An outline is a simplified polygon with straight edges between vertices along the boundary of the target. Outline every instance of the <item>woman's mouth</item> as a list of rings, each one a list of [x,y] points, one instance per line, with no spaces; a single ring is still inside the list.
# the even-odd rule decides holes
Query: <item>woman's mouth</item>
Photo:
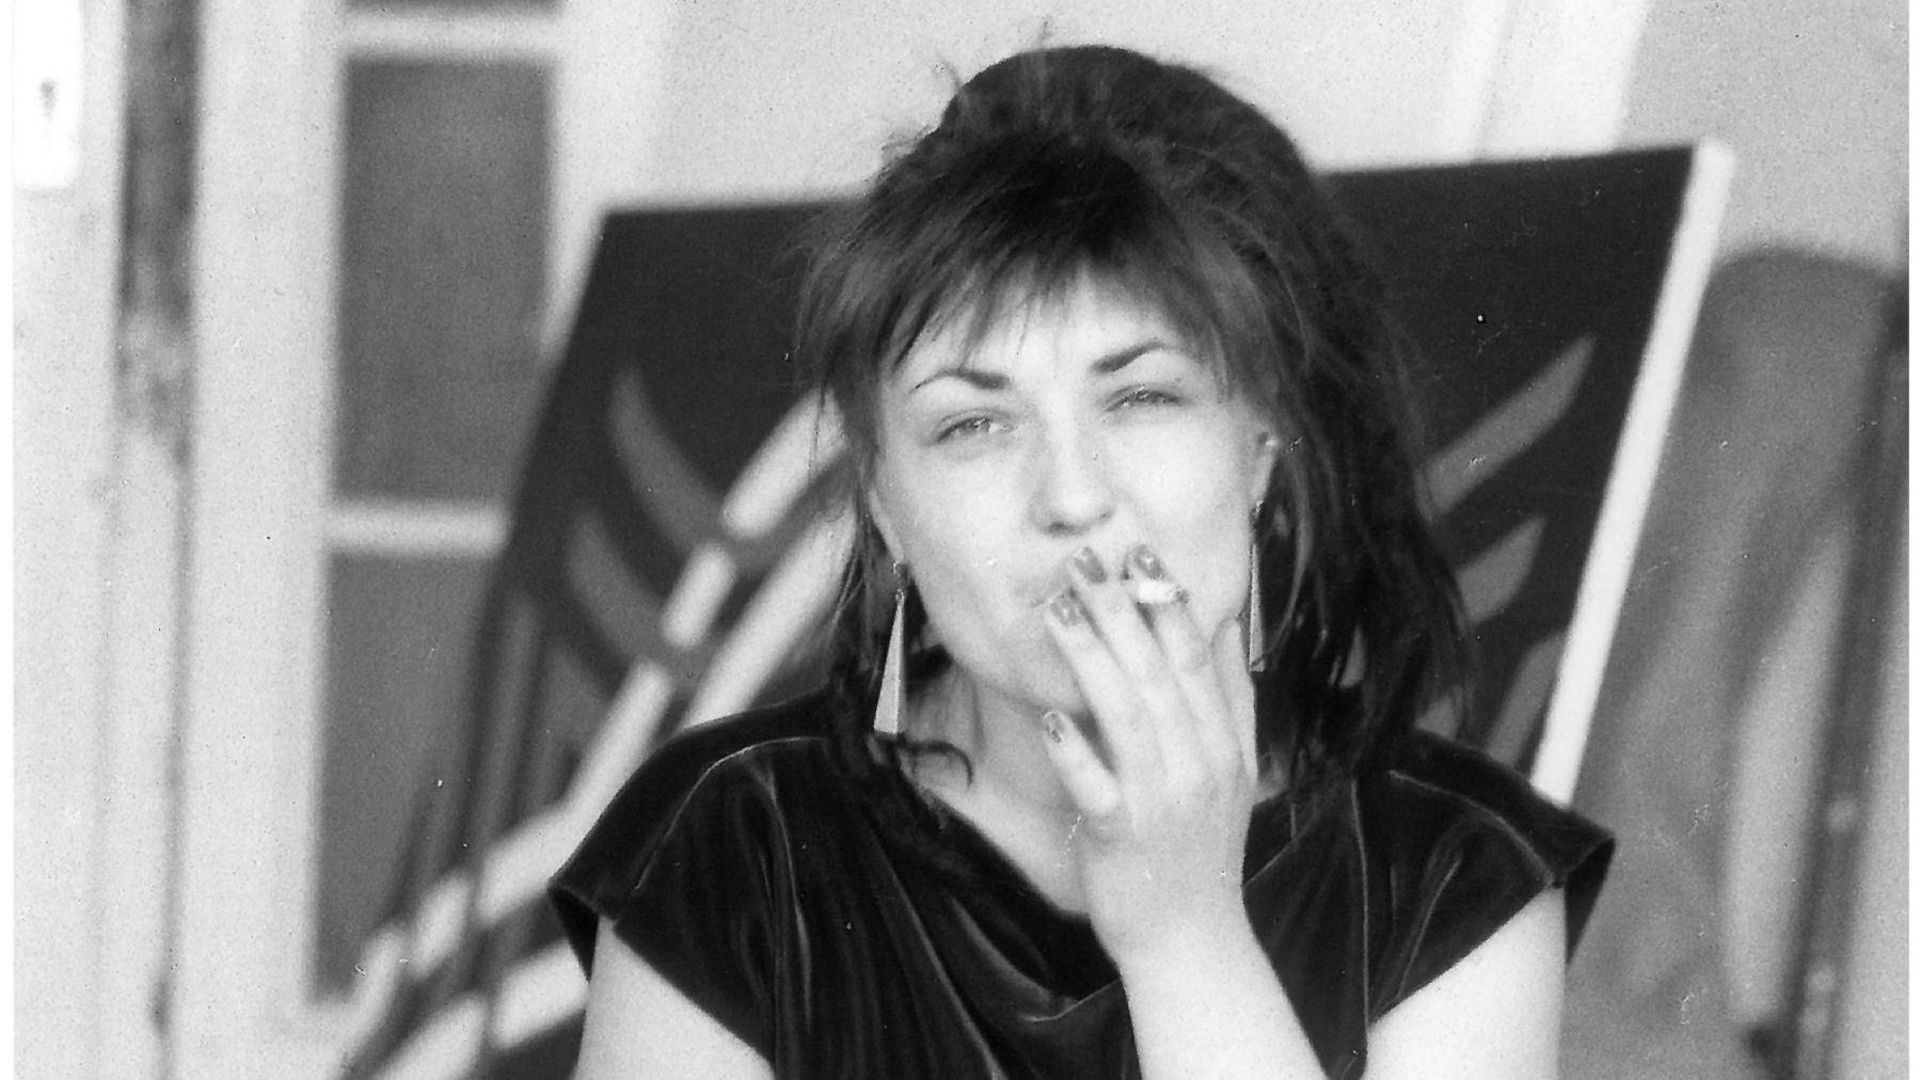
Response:
[[[1015,595],[1028,608],[1041,608],[1056,596],[1071,589],[1072,583],[1068,563],[1070,556],[1064,555],[1059,558],[1051,571],[1018,588]],[[1128,547],[1122,546],[1119,553],[1098,555],[1106,574],[1115,578],[1125,578],[1129,576],[1124,554]],[[1137,584],[1144,586],[1165,585],[1169,593],[1165,600],[1172,600],[1178,588],[1170,582],[1155,582],[1142,579]],[[1146,603],[1167,602],[1163,600],[1141,600]]]

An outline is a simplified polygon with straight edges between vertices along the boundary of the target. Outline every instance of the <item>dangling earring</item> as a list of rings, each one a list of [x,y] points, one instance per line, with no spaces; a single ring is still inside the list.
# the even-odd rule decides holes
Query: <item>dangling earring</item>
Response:
[[[883,663],[883,672],[874,714],[873,729],[877,734],[896,738],[900,733],[905,704],[906,689],[904,675],[905,649],[904,641],[906,616],[905,609],[907,577],[905,564],[896,561],[893,565],[895,580],[895,605],[886,654]]]
[[[1266,667],[1265,642],[1265,625],[1262,596],[1260,561],[1260,546],[1257,536],[1250,543],[1248,600],[1247,605],[1247,669],[1253,672],[1263,672]]]
[[[1259,499],[1253,507],[1249,561],[1246,639],[1247,647],[1247,667],[1250,672],[1263,672],[1266,668],[1266,629],[1262,591],[1260,545],[1261,514],[1264,508],[1264,499]],[[1263,432],[1259,440],[1261,451],[1270,454],[1274,453],[1280,444],[1278,439],[1272,432]]]

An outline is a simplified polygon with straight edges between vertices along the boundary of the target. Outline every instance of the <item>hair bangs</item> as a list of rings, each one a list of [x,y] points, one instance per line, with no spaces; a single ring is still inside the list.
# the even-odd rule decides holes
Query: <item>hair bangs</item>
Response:
[[[1275,407],[1272,352],[1280,346],[1267,315],[1268,301],[1225,231],[1182,204],[1175,186],[1119,149],[1090,139],[1021,134],[982,146],[948,164],[911,197],[892,202],[884,219],[871,222],[861,281],[891,283],[892,300],[871,314],[879,322],[865,347],[840,358],[844,364],[866,357],[863,384],[894,370],[928,334],[958,329],[969,353],[996,328],[1025,310],[1058,304],[1085,282],[1112,288],[1157,311],[1233,392],[1250,394],[1269,412]]]

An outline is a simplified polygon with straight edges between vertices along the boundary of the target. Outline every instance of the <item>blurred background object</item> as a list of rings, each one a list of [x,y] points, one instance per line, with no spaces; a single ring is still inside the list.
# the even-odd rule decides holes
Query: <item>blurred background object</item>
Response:
[[[1866,298],[1906,282],[1907,9],[1898,3],[1463,0],[1357,5],[982,2],[970,5],[573,0],[409,3],[33,0],[15,18],[48,5],[30,125],[74,164],[15,176],[16,1034],[21,1075],[195,1076],[324,1075],[354,1023],[355,939],[371,931],[385,863],[404,838],[377,824],[405,813],[415,758],[454,714],[485,570],[505,540],[504,496],[576,301],[603,209],[837,196],[871,172],[887,134],[927,122],[957,72],[1039,39],[1107,39],[1202,63],[1283,119],[1324,167],[1451,161],[1717,138],[1740,159],[1721,245],[1727,274],[1764,249],[1843,269],[1786,273],[1800,284],[1729,307],[1726,326],[1775,325],[1803,305],[1832,320],[1817,352],[1710,338],[1722,299],[1709,300],[1696,369],[1741,372],[1742,405],[1716,469],[1755,426],[1853,456],[1839,430],[1869,402],[1871,355],[1904,357],[1904,321]],[[1868,617],[1857,595],[1904,596],[1904,528],[1888,583],[1847,590],[1851,547],[1753,523],[1749,501],[1709,515],[1692,493],[1668,543],[1715,564],[1644,553],[1627,617],[1644,644],[1732,624],[1645,625],[1673,592],[1737,610],[1745,590],[1772,594],[1753,628],[1709,646],[1714,671],[1642,665],[1609,677],[1597,731],[1657,733],[1611,774],[1589,770],[1579,799],[1623,831],[1623,860],[1573,977],[1635,1022],[1597,1039],[1597,1058],[1689,1041],[1744,1067],[1747,1029],[1779,1032],[1818,964],[1795,959],[1806,912],[1844,908],[1852,937],[1828,981],[1837,1076],[1898,1075],[1905,1060],[1904,611],[1884,612],[1879,723],[1849,715],[1850,760],[1875,764],[1854,789],[1861,884],[1807,907],[1808,855],[1839,629]],[[1848,500],[1791,453],[1738,454],[1742,492],[1826,491],[1837,501],[1803,520],[1858,540]],[[1737,578],[1730,559],[1777,569]]]
[[[1906,744],[1905,715],[1906,368],[1904,283],[1859,263],[1785,250],[1759,250],[1725,262],[1710,285],[1623,624],[1637,629],[1617,639],[1578,801],[1622,830],[1614,874],[1575,972],[1569,1018],[1575,1056],[1595,1058],[1594,1076],[1889,1076],[1904,1073]]]

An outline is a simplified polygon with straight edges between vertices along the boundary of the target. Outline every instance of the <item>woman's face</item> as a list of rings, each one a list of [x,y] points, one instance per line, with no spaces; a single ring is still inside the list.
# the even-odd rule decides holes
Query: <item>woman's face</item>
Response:
[[[884,383],[879,397],[877,454],[868,498],[892,557],[905,563],[927,611],[932,635],[980,690],[1024,708],[1083,710],[1082,698],[1041,623],[1043,602],[1065,587],[1065,560],[1089,547],[1113,574],[1132,545],[1147,544],[1188,591],[1194,613],[1209,630],[1240,614],[1246,597],[1252,510],[1265,493],[1275,456],[1269,426],[1181,338],[1153,306],[1085,278],[1054,302],[1013,309],[969,350],[966,312],[923,338]]]

